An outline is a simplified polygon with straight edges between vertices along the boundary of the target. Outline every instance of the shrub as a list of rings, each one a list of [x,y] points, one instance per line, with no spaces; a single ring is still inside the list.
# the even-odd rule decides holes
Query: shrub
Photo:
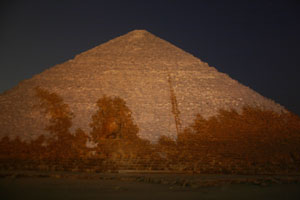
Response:
[[[159,148],[167,153],[169,161],[171,159],[173,163],[185,163],[186,169],[205,169],[211,172],[223,171],[231,172],[236,171],[240,172],[244,170],[254,168],[254,162],[257,169],[269,171],[279,170],[280,166],[285,166],[292,169],[300,165],[299,152],[300,154],[300,118],[290,112],[282,113],[276,113],[272,111],[248,107],[244,107],[241,113],[231,110],[220,110],[218,115],[205,120],[200,114],[196,115],[194,122],[183,131],[179,133],[176,142],[164,137],[159,140]]]

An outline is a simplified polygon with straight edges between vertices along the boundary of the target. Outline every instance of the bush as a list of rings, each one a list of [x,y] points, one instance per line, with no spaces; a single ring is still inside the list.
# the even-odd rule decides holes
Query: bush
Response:
[[[186,169],[191,169],[212,172],[224,171],[235,172],[254,168],[253,162],[256,168],[260,168],[264,166],[260,171],[264,170],[268,171],[284,170],[278,166],[285,166],[291,170],[300,165],[299,153],[300,153],[300,118],[288,112],[279,114],[272,111],[262,110],[249,107],[244,107],[241,113],[231,110],[220,110],[218,115],[205,120],[200,114],[196,115],[194,122],[178,135],[176,142],[163,137],[159,141],[160,149],[167,153],[169,161],[171,159],[173,163],[185,163]],[[267,170],[265,168],[272,168]]]

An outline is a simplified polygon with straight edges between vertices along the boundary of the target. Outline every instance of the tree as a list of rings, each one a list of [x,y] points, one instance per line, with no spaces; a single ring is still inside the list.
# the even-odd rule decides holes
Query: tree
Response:
[[[61,97],[55,93],[52,93],[44,89],[37,87],[36,90],[36,96],[39,98],[40,102],[38,106],[43,109],[44,114],[49,117],[49,123],[44,130],[50,131],[50,135],[47,139],[47,152],[48,156],[54,159],[63,158],[67,158],[74,157],[74,149],[72,149],[72,143],[75,137],[71,134],[69,129],[71,128],[74,115],[71,111],[68,105],[64,103],[62,97]]]
[[[46,128],[52,135],[54,138],[59,139],[64,139],[67,135],[68,137],[70,132],[69,129],[71,128],[74,115],[71,111],[68,105],[64,103],[62,98],[58,95],[56,93],[52,93],[44,89],[37,87],[36,90],[36,94],[40,101],[39,107],[43,109],[44,113],[49,117],[49,124]]]
[[[137,134],[138,132],[138,127],[134,123],[132,118],[131,113],[124,100],[118,97],[110,97],[104,96],[98,100],[97,103],[98,110],[92,117],[92,122],[90,123],[91,129],[92,127],[91,135],[95,143],[98,143],[102,139],[124,139],[124,140],[128,139],[133,140],[138,138]]]

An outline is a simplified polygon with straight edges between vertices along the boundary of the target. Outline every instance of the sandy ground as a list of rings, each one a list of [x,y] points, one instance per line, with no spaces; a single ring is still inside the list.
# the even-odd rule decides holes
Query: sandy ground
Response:
[[[300,184],[298,176],[248,176],[226,175],[194,175],[172,174],[104,174],[70,173],[47,173],[33,172],[27,173],[22,172],[14,173],[0,172],[0,198],[4,200],[17,199],[45,200],[50,199],[61,199],[65,200],[74,199],[96,200],[103,199],[128,199],[132,200],[137,199],[170,199],[174,200],[179,199],[276,199],[300,199]]]

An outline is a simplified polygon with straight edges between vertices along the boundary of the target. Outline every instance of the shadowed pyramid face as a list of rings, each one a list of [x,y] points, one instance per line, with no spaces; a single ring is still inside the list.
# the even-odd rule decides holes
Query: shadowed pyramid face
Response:
[[[139,129],[139,135],[154,142],[163,134],[174,138],[179,130],[191,123],[197,113],[207,117],[215,115],[219,109],[234,109],[239,110],[244,106],[251,106],[278,112],[286,111],[283,107],[264,97],[247,87],[240,84],[225,74],[218,71],[206,63],[144,30],[136,30],[80,54],[73,59],[49,69],[21,83],[16,87],[0,96],[0,132],[1,136],[7,135],[30,139],[42,134],[47,123],[47,119],[36,107],[37,102],[34,89],[37,85],[61,96],[70,107],[76,116],[73,121],[73,128],[82,128],[88,131],[92,114],[96,111],[96,101],[104,95],[109,96],[117,96],[125,100]]]

